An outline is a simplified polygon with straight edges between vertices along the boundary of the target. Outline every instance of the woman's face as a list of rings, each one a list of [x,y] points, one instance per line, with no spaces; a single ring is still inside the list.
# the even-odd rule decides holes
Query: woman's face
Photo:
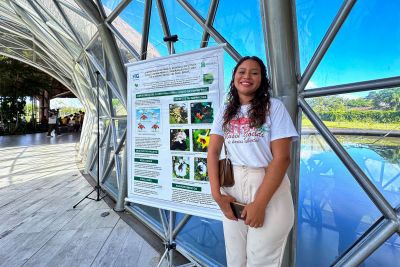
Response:
[[[253,98],[257,89],[260,87],[261,81],[261,70],[260,65],[255,61],[250,59],[246,60],[239,65],[235,73],[234,78],[234,85],[236,88],[239,96],[240,104],[248,104]]]

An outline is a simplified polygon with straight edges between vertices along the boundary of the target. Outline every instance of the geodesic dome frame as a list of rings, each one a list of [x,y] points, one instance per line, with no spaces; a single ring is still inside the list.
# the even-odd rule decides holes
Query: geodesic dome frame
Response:
[[[400,76],[393,76],[305,90],[317,68],[357,1],[344,1],[301,74],[299,50],[297,39],[296,9],[292,1],[265,0],[253,1],[236,14],[231,14],[226,20],[241,21],[248,34],[239,33],[228,38],[221,34],[223,30],[218,22],[217,13],[228,6],[218,0],[200,1],[177,0],[168,2],[160,0],[135,1],[127,0],[114,1],[84,0],[0,0],[0,54],[19,60],[34,66],[58,80],[76,95],[83,104],[87,112],[81,138],[79,153],[86,164],[86,171],[95,175],[97,149],[95,145],[97,124],[96,95],[97,78],[95,71],[99,72],[101,130],[100,151],[101,159],[100,170],[102,186],[117,200],[116,210],[124,210],[124,199],[126,195],[126,110],[126,74],[125,63],[191,50],[198,48],[225,43],[226,61],[230,66],[243,55],[257,50],[246,50],[244,43],[259,49],[258,54],[267,61],[274,95],[282,99],[301,131],[301,112],[304,112],[363,189],[382,214],[381,218],[334,262],[334,266],[350,266],[360,263],[400,229],[399,212],[390,204],[307,103],[306,98],[395,87],[400,85]],[[212,254],[200,252],[178,238],[178,249],[195,262],[219,265],[221,261],[214,261]],[[163,233],[162,224],[146,207],[127,207],[163,238],[167,239],[167,233]],[[300,147],[298,143],[293,152],[294,163],[290,170],[295,185],[293,194],[297,199]],[[160,37],[178,34],[184,44],[164,43]],[[293,266],[295,262],[296,229],[290,243],[291,251],[287,256]],[[180,20],[181,29],[175,25],[174,32],[170,30],[171,20]],[[252,15],[258,18],[258,25],[246,25]],[[140,22],[128,21],[129,14]],[[183,38],[196,34],[197,40]],[[156,22],[158,30],[151,28]],[[166,215],[160,211],[160,218]]]

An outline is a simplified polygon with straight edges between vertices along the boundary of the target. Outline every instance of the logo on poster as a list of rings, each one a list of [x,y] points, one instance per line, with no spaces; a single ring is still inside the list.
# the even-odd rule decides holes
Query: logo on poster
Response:
[[[140,76],[139,78],[139,73],[136,73],[132,74],[132,80],[135,81],[139,80]],[[134,86],[137,87],[139,86],[138,82],[134,82]]]

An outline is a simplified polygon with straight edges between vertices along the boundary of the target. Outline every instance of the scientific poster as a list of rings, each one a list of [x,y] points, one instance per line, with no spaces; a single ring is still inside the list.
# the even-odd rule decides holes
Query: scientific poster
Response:
[[[214,47],[202,49],[188,53],[148,60],[127,65],[128,69],[128,194],[127,201],[199,216],[216,219],[221,219],[221,212],[211,196],[206,160],[212,123],[219,109],[224,92],[223,85],[223,47]]]

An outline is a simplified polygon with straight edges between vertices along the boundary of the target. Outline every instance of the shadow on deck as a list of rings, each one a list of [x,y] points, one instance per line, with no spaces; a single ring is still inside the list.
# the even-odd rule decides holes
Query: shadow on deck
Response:
[[[0,137],[0,266],[156,266],[163,251],[161,241],[153,235],[153,241],[149,243],[140,235],[103,201],[84,200],[75,210],[71,207],[86,195],[92,188],[80,172],[75,162],[76,150],[76,143],[79,139],[79,135],[73,134],[65,134],[59,137],[48,138],[43,134]],[[159,248],[155,248],[150,243],[160,243]],[[109,216],[101,217],[102,212],[109,212]]]

